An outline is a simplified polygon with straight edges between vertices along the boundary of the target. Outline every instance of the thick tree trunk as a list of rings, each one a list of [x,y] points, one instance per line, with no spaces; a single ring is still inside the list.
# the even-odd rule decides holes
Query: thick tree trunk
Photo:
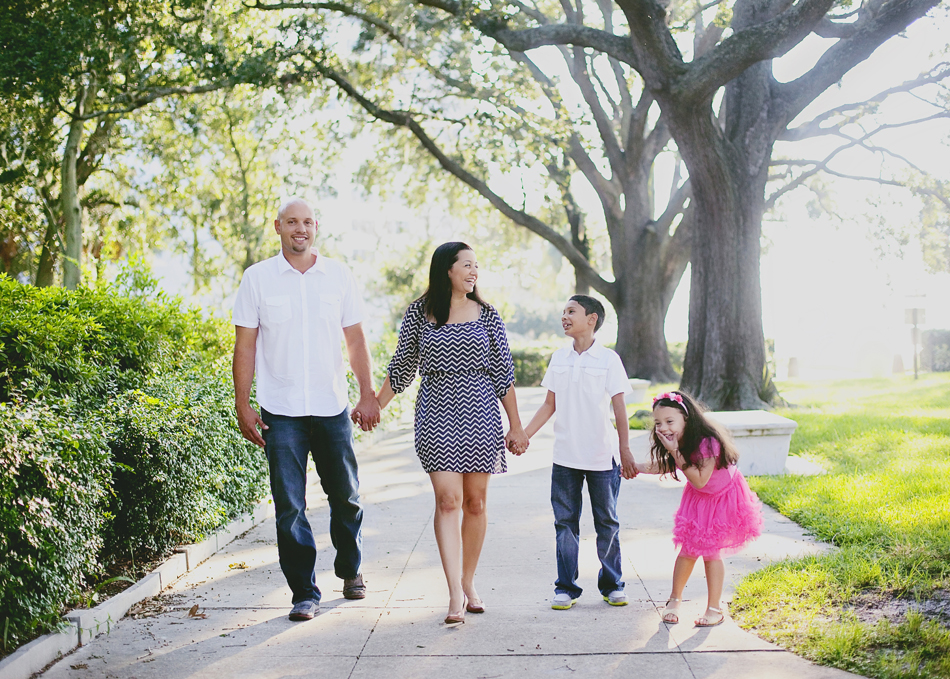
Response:
[[[84,130],[84,120],[73,118],[70,125],[62,162],[61,183],[61,211],[63,216],[65,229],[65,254],[63,284],[67,289],[76,289],[81,281],[82,233],[82,210],[78,193],[77,168],[80,147]],[[76,109],[77,116],[82,115],[85,94],[83,90],[79,96]]]
[[[657,235],[644,230],[636,247],[630,249],[627,269],[617,276],[618,288],[618,298],[613,305],[618,315],[618,332],[616,349],[623,361],[629,376],[648,379],[654,382],[673,382],[679,378],[670,361],[665,334],[665,318],[668,305],[664,304],[664,267]]]
[[[765,182],[775,133],[771,126],[769,106],[770,64],[766,61],[749,69],[727,87],[725,133],[718,128],[711,116],[684,111],[674,115],[677,140],[690,172],[695,199],[696,223],[692,261],[689,338],[681,386],[714,409],[758,409],[780,400],[767,372],[763,331],[760,278],[760,241]]]

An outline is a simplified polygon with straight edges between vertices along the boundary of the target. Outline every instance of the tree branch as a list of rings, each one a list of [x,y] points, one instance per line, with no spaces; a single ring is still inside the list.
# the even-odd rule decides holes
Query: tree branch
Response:
[[[939,3],[939,0],[891,0],[880,7],[873,15],[867,7],[862,8],[857,22],[860,26],[850,38],[840,40],[821,56],[815,66],[796,80],[777,87],[778,96],[786,103],[786,119],[789,123],[812,101],[823,91],[837,82],[850,70],[869,57],[878,46],[904,29]]]
[[[408,112],[388,110],[378,106],[360,93],[345,77],[323,64],[314,65],[326,78],[332,81],[345,93],[376,119],[398,127],[405,127],[417,138],[422,145],[439,163],[443,168],[475,190],[503,214],[517,224],[535,233],[554,245],[581,275],[588,279],[592,286],[611,301],[616,299],[616,284],[605,280],[591,265],[583,255],[559,232],[535,217],[512,206],[500,196],[490,189],[487,184],[469,172],[442,151]]]
[[[829,134],[836,134],[841,126],[848,123],[894,94],[910,92],[920,87],[942,81],[950,75],[950,63],[942,62],[934,67],[930,72],[896,86],[885,89],[865,101],[850,103],[829,109],[808,122],[793,128],[789,128],[778,138],[782,141],[796,141]],[[822,123],[836,115],[845,116],[845,120],[830,127],[822,127]]]
[[[361,20],[378,28],[404,46],[406,38],[395,29],[391,24],[376,16],[358,10],[341,2],[284,2],[268,3],[256,0],[252,3],[244,2],[244,6],[252,9],[265,10],[300,9],[323,10],[335,11],[347,16]]]
[[[733,34],[707,53],[694,60],[687,73],[676,83],[675,94],[683,102],[697,102],[709,97],[719,88],[735,78],[752,65],[760,61],[780,56],[796,45],[812,31],[814,27],[834,4],[835,0],[801,0],[773,19]]]

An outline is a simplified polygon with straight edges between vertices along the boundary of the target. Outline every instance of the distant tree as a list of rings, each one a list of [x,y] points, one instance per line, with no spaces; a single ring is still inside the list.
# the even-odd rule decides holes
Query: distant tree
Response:
[[[217,278],[239,280],[244,269],[276,253],[277,244],[273,238],[273,223],[277,203],[282,195],[333,194],[330,174],[334,166],[325,159],[341,153],[331,126],[319,123],[312,113],[326,105],[317,91],[305,96],[298,90],[283,92],[240,84],[232,89],[197,96],[171,98],[132,117],[130,135],[146,173],[135,180],[137,212],[153,231],[162,231],[173,247],[189,257],[195,291]]]
[[[292,51],[262,44],[241,20],[241,4],[235,0],[220,3],[215,13],[204,0],[10,0],[0,15],[0,93],[4,114],[17,122],[7,133],[16,152],[5,154],[0,162],[0,189],[4,204],[29,203],[31,219],[42,215],[47,223],[37,246],[40,252],[34,280],[37,285],[52,285],[60,252],[63,264],[63,284],[71,288],[79,284],[84,243],[83,234],[84,200],[92,207],[123,204],[123,196],[84,195],[84,187],[92,174],[104,167],[129,114],[165,97],[206,93],[247,81],[265,85],[298,81],[300,74],[286,64]]]

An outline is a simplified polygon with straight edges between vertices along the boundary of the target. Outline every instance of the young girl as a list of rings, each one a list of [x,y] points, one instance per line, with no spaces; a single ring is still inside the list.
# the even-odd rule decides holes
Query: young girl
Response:
[[[679,390],[658,395],[653,401],[654,428],[652,433],[651,464],[637,464],[637,472],[656,474],[671,474],[677,479],[677,470],[682,471],[687,481],[674,521],[673,542],[681,548],[674,567],[671,595],[666,605],[663,621],[672,624],[679,622],[678,612],[684,588],[698,557],[703,557],[708,589],[708,599],[706,613],[695,621],[695,626],[706,627],[719,625],[724,619],[720,604],[725,575],[722,552],[734,552],[761,533],[762,520],[759,501],[737,468],[738,453],[729,437],[704,416],[704,410],[694,399]]]

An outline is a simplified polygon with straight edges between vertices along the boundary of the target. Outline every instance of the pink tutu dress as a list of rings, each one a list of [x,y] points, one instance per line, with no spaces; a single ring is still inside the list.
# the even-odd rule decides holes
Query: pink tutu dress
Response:
[[[679,507],[674,517],[673,542],[681,548],[681,554],[711,560],[721,559],[722,552],[733,553],[761,534],[762,522],[760,502],[734,463],[725,468],[714,470],[704,488],[697,488],[687,481]],[[702,439],[694,458],[718,457],[720,450],[719,442],[713,438]]]

